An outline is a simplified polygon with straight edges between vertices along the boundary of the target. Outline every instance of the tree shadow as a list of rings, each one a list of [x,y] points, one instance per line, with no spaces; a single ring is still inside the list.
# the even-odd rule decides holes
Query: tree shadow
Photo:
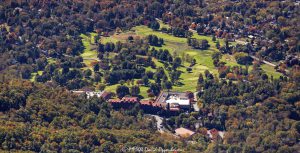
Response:
[[[185,85],[184,83],[180,82],[179,82],[174,85],[180,87],[181,87]],[[182,78],[181,80],[183,80]]]

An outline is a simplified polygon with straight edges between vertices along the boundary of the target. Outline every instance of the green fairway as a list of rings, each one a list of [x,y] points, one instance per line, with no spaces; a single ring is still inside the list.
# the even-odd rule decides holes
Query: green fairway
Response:
[[[266,73],[267,74],[270,76],[273,76],[275,78],[279,78],[282,74],[278,72],[275,71],[277,70],[273,69],[275,68],[271,66],[266,64],[262,64],[264,65],[261,65],[261,67]]]
[[[92,39],[93,37],[88,36],[83,34],[79,35],[82,37],[82,42],[85,49],[84,48],[83,54],[80,55],[84,58],[93,58],[98,55],[97,54],[97,53],[95,49],[96,46],[91,43],[93,42]]]
[[[81,55],[85,64],[88,66],[92,63],[90,62],[97,61],[97,56],[96,45],[94,43],[94,35],[95,37],[96,33],[90,33],[90,36],[82,34],[79,36],[82,38],[82,42],[84,47],[84,50],[82,54]]]
[[[115,43],[119,40],[117,39],[112,36],[110,37],[102,37],[101,39],[101,43],[105,44],[106,43],[111,42]]]
[[[186,38],[176,37],[172,35],[167,34],[159,31],[154,31],[150,28],[149,28],[146,26],[137,26],[131,29],[134,30],[137,35],[146,36],[152,34],[164,39],[164,41],[166,41],[178,43],[185,43],[187,42]]]
[[[227,54],[223,54],[225,55],[222,55],[222,59],[221,60],[227,63],[225,64],[228,66],[233,66],[237,65],[237,63],[235,59],[232,55]]]

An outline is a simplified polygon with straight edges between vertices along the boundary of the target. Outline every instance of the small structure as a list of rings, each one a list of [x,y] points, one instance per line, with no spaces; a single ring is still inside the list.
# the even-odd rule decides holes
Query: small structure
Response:
[[[82,94],[85,94],[86,91],[79,90],[75,90],[70,92],[78,96]]]
[[[195,30],[197,26],[197,25],[194,21],[190,26],[191,29]]]
[[[218,131],[218,130],[214,128],[215,129],[207,130],[207,134],[211,139],[212,141],[216,140],[220,138],[223,139],[225,132],[221,131]]]
[[[183,138],[188,138],[195,134],[196,133],[188,129],[184,128],[180,127],[182,128],[178,128],[175,130],[175,134]]]
[[[255,37],[252,35],[248,35],[248,39],[249,38],[251,39]]]

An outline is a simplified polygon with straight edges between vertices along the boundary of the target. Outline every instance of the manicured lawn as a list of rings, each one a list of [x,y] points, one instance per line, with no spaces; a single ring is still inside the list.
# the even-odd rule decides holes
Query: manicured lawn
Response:
[[[101,43],[106,44],[104,43],[111,42],[115,43],[119,41],[124,42],[126,42],[127,41],[129,36],[137,37],[138,35],[134,32],[131,30],[130,31],[126,31],[119,34],[115,33],[114,35],[107,37],[102,36],[101,39]]]
[[[281,75],[281,73],[275,71],[274,67],[271,66],[266,64],[262,64],[264,65],[261,65],[261,67],[266,73],[267,74],[270,76],[273,76],[275,78],[279,78]]]
[[[149,28],[146,26],[137,26],[131,29],[134,30],[136,34],[143,36],[146,36],[152,34],[164,39],[164,41],[168,41],[178,43],[186,43],[186,38],[176,37],[173,36],[165,33],[163,33],[159,31],[154,31],[150,28]]]
[[[94,35],[95,37],[96,33],[90,33],[90,36],[88,36],[83,34],[79,35],[82,37],[82,42],[85,49],[84,50],[82,54],[81,55],[83,58],[84,63],[88,66],[90,66],[91,62],[95,61],[97,60],[97,56],[96,45],[94,43]]]
[[[209,42],[210,46],[210,49],[216,50],[217,52],[217,48],[215,46],[216,42],[212,41],[212,36],[210,36],[198,35],[197,33],[193,33],[193,34],[192,38],[201,39],[205,39]],[[225,44],[223,40],[222,39],[218,39],[217,37],[217,42],[218,40],[221,46]]]
[[[167,24],[163,23],[163,21],[161,20],[156,20],[158,21],[160,25],[160,29],[164,28],[168,28],[167,29],[171,27]]]
[[[140,90],[140,95],[144,97],[144,98],[148,98],[148,94],[147,93],[148,87],[143,86],[139,86]],[[106,87],[105,90],[108,91],[112,92],[116,92],[117,86],[122,85],[120,84],[114,84],[116,85],[111,85]],[[132,86],[131,82],[129,86],[127,83],[123,84],[130,88]],[[134,82],[134,85],[136,85],[136,79]]]
[[[198,77],[200,73],[204,73],[205,70],[209,70],[211,73],[216,74],[217,74],[217,70],[214,68],[213,61],[211,57],[211,56],[214,51],[210,50],[203,51],[199,50],[192,50],[194,49],[185,51],[185,53],[190,55],[191,56],[196,59],[196,64],[192,67],[192,71],[190,72],[186,71],[186,68],[191,64],[186,62],[184,64],[184,68],[183,66],[178,69],[181,71],[182,71],[181,76],[179,81],[183,84],[182,85],[174,86],[173,85],[173,90],[180,91],[194,91],[196,90]]]
[[[114,39],[114,36],[110,36],[112,37],[101,37],[101,43],[105,44],[106,43],[111,42],[116,43],[118,41],[115,37]]]
[[[237,65],[237,63],[235,59],[232,55],[227,54],[223,54],[225,55],[222,55],[222,59],[221,60],[227,63],[225,64],[228,66],[233,66]]]
[[[273,69],[275,68],[271,66],[266,64],[262,64],[261,67],[266,73],[269,76],[273,76],[275,78],[279,78],[282,74],[278,72],[275,71],[277,70]],[[226,65],[231,66],[236,66],[236,65],[240,66],[241,65],[237,63],[234,57],[228,54],[226,54],[222,56],[222,61],[226,62]],[[249,65],[249,71],[248,69],[249,73],[253,68],[253,66],[251,65]],[[241,66],[245,67],[244,65]]]
[[[84,46],[85,50],[84,48],[83,54],[80,55],[84,58],[93,58],[97,56],[97,53],[95,49],[95,45],[92,45],[91,37],[87,37],[89,36],[82,34],[80,35],[82,38],[82,42]]]

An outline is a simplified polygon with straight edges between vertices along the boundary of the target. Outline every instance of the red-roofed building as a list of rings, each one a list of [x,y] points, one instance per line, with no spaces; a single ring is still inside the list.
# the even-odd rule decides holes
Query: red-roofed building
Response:
[[[152,106],[152,105],[154,101],[150,100],[141,100],[140,102],[141,106]]]
[[[162,110],[166,110],[166,104],[164,103],[158,103],[153,100],[142,100],[140,103],[141,108],[146,112],[149,113],[155,113]]]
[[[214,128],[215,129],[208,130],[207,133],[211,139],[212,141],[223,138],[224,132],[218,131],[218,130]]]
[[[109,99],[108,101],[113,107],[118,109],[119,108],[130,108],[134,106],[136,104],[140,102],[138,97],[124,97],[121,99]]]
[[[161,102],[156,100],[149,99],[151,100],[142,100],[140,101],[138,97],[124,97],[121,99],[109,99],[108,102],[116,109],[124,108],[125,109],[131,108],[136,104],[140,104],[140,108],[145,111],[144,112],[152,114],[153,112],[154,114],[161,113],[167,113],[170,115],[178,115],[176,114],[180,113],[181,109],[179,105],[175,103],[174,104],[170,104],[165,102]]]
[[[134,103],[138,103],[139,101],[138,97],[123,97],[121,101],[123,102]]]
[[[109,99],[108,102],[111,103],[120,103],[122,101],[118,98],[116,99]]]
[[[180,111],[180,108],[170,108],[170,111],[176,111],[174,112]]]
[[[195,30],[197,26],[197,25],[194,21],[190,26],[191,29]]]

